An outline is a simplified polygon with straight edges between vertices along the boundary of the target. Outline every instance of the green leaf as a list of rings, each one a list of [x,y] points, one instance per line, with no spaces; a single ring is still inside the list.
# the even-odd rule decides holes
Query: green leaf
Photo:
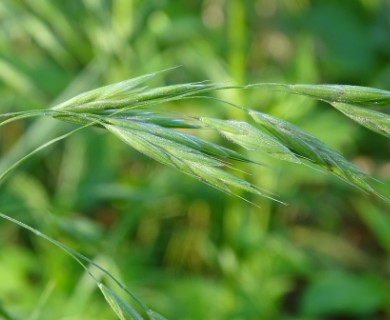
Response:
[[[42,238],[62,250],[75,260],[93,279],[102,291],[105,297],[110,304],[110,306],[116,308],[119,313],[123,313],[124,316],[132,315],[132,318],[120,318],[123,319],[143,319],[142,317],[136,318],[137,312],[130,306],[117,297],[117,295],[98,281],[91,271],[91,265],[102,272],[117,284],[121,290],[129,296],[148,314],[150,319],[153,319],[154,311],[146,305],[133,294],[118,280],[109,272],[85,256],[62,243],[48,236],[36,229],[20,221],[0,212],[0,218],[7,220],[31,232],[35,235]]]
[[[357,318],[367,318],[366,316],[375,312],[378,308],[386,299],[387,293],[380,278],[370,275],[361,275],[359,276],[344,272],[329,272],[322,273],[315,277],[313,282],[304,293],[301,307],[302,311],[305,315],[317,318],[327,315],[340,314],[344,314],[353,315]]]
[[[378,206],[366,201],[359,200],[354,203],[356,211],[364,222],[367,227],[371,230],[371,232],[376,239],[380,246],[390,253],[390,234],[389,230],[390,226],[390,217],[387,210],[381,210]]]

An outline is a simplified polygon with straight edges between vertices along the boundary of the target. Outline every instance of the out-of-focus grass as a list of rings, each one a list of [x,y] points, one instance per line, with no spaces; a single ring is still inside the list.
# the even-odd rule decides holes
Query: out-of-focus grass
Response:
[[[275,192],[290,205],[284,207],[264,199],[249,198],[260,205],[260,209],[230,198],[211,188],[155,163],[129,149],[114,138],[95,129],[77,134],[32,158],[1,185],[0,200],[1,211],[27,223],[85,254],[107,268],[144,301],[169,318],[207,319],[310,318],[332,316],[384,318],[390,317],[387,273],[389,261],[386,233],[388,206],[322,174],[314,175],[311,170],[284,165],[272,170],[263,167],[243,166],[252,183]],[[188,2],[106,1],[55,2],[47,1],[6,1],[0,3],[0,80],[1,112],[44,108],[91,88],[177,65],[184,66],[157,80],[157,85],[205,80],[239,82],[322,83],[344,83],[389,89],[389,7],[386,1],[325,1],[321,2],[260,0],[247,2],[195,1]],[[55,248],[4,220],[0,223],[1,255],[0,312],[12,319],[49,319],[69,316],[75,319],[109,319],[114,317],[95,285],[74,262]],[[327,106],[306,98],[261,90],[250,90],[236,96],[231,92],[218,92],[219,97],[289,120],[319,137],[371,174],[389,183],[388,142],[349,121]],[[1,167],[65,129],[56,121],[40,121],[36,125],[27,120],[16,122],[0,129]],[[210,101],[188,100],[164,105],[164,109],[196,114],[207,113],[209,117],[223,117],[228,109]]]

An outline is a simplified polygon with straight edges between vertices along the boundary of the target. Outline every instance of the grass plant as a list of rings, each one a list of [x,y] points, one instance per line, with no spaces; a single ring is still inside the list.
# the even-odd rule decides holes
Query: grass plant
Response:
[[[233,167],[236,161],[261,164],[261,157],[268,156],[299,165],[305,164],[325,170],[367,193],[378,196],[387,201],[386,197],[379,194],[369,183],[370,176],[346,160],[342,155],[302,129],[286,121],[264,113],[227,103],[252,117],[253,123],[231,119],[227,120],[196,115],[180,114],[160,110],[160,105],[169,101],[193,98],[203,98],[217,90],[273,88],[326,101],[333,107],[365,127],[388,136],[390,129],[390,120],[386,115],[371,109],[372,105],[385,108],[390,106],[390,92],[373,88],[346,86],[318,85],[281,85],[269,83],[259,84],[242,87],[234,87],[206,82],[182,84],[151,88],[145,85],[148,81],[160,73],[153,73],[92,90],[78,95],[49,109],[3,114],[0,126],[25,118],[43,116],[50,117],[79,125],[79,127],[49,141],[30,152],[1,174],[0,179],[4,179],[9,174],[20,164],[41,150],[54,143],[66,138],[80,130],[93,126],[105,129],[139,152],[165,165],[170,166],[211,186],[225,193],[242,197],[237,189],[277,201],[276,196],[226,170]],[[93,278],[110,306],[120,319],[143,319],[142,315],[99,280],[88,269],[87,264],[98,268],[115,281],[117,285],[135,300],[149,319],[164,319],[138,299],[107,271],[89,259],[37,230],[2,213],[1,218],[11,221],[45,239],[71,255]],[[200,130],[213,130],[241,149],[237,150],[204,139],[194,135]],[[251,151],[251,156],[246,155],[245,150]]]
[[[0,319],[22,320],[83,319],[161,319],[160,313],[170,319],[390,319],[390,287],[388,269],[390,253],[389,220],[390,169],[388,153],[389,121],[389,4],[387,0],[326,1],[220,0],[170,1],[104,0],[54,1],[1,0],[0,5],[0,211],[4,214],[0,220]],[[155,72],[176,65],[186,66]]]

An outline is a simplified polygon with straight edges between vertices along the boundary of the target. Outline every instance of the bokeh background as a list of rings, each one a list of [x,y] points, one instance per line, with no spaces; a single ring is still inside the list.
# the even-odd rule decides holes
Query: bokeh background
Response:
[[[262,159],[266,166],[235,164],[246,178],[261,187],[276,193],[288,206],[246,195],[258,208],[236,197],[229,197],[199,182],[145,158],[102,130],[86,129],[37,154],[0,184],[0,211],[29,224],[82,253],[109,270],[143,301],[169,319],[390,319],[390,206],[383,201],[366,195],[327,174],[304,167]],[[236,84],[263,82],[299,83],[341,83],[390,89],[390,2],[386,0],[246,0],[194,0],[190,1],[138,0],[97,1],[1,0],[0,5],[0,113],[44,108],[91,88],[174,66],[182,67],[161,75],[155,84],[159,85],[206,80]],[[92,280],[77,263],[51,244],[7,221],[0,221],[0,319],[116,319]],[[390,145],[387,140],[353,123],[326,105],[307,98],[254,89],[217,92],[217,97],[286,119],[314,134],[384,184],[377,183],[378,189],[390,196]],[[52,119],[20,120],[0,129],[0,169],[4,169],[33,148],[74,127]],[[156,107],[196,115],[208,114],[227,119],[245,119],[245,115],[225,105],[209,100],[185,100]]]

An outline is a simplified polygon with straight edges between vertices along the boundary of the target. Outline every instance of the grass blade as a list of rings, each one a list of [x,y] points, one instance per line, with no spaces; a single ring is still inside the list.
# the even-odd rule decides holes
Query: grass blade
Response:
[[[101,271],[109,278],[114,281],[116,285],[133,299],[142,309],[148,315],[149,319],[153,319],[153,315],[156,313],[132,293],[118,280],[109,272],[105,269],[90,259],[60,242],[50,237],[36,229],[20,221],[0,212],[0,218],[7,220],[31,232],[37,236],[42,238],[54,245],[63,251],[70,256],[89,274],[99,287],[100,283],[87,266],[84,262],[85,262]]]
[[[0,174],[0,182],[17,167],[32,156],[40,151],[57,142],[64,139],[77,132],[89,125],[85,125],[87,126],[77,128],[67,133],[57,137],[47,142],[36,148],[18,160],[4,171]]]

